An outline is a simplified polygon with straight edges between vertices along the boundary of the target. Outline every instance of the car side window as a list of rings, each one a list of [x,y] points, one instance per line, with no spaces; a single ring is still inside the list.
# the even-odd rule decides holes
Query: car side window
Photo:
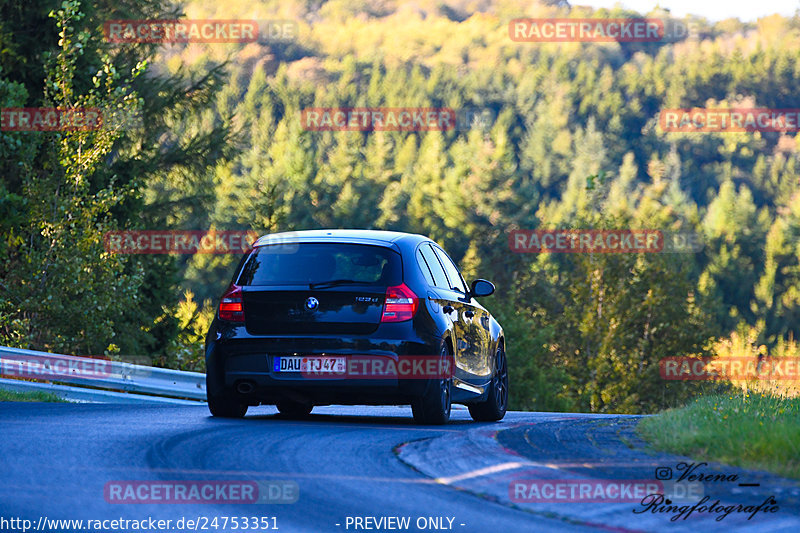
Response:
[[[466,294],[467,289],[457,268],[447,254],[441,249],[437,247],[433,247],[440,261],[443,266],[449,280],[452,288]]]
[[[429,245],[423,244],[419,249],[423,259],[429,268],[434,281],[434,286],[441,288],[450,288],[446,275],[441,265],[433,251]]]
[[[417,250],[416,257],[418,265],[424,276],[429,286],[436,286],[430,270],[425,260],[422,255],[421,250]]]

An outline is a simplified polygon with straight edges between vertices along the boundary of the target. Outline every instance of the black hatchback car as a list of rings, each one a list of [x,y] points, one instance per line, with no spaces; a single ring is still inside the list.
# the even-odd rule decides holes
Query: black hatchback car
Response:
[[[468,286],[450,257],[433,241],[421,235],[371,230],[316,230],[266,235],[257,240],[241,260],[206,337],[207,395],[211,414],[223,417],[244,417],[249,405],[274,404],[283,415],[306,416],[316,404],[411,405],[415,421],[426,424],[444,424],[449,420],[451,403],[466,404],[474,421],[495,421],[504,418],[508,401],[508,376],[503,329],[475,298],[492,294],[495,286],[480,278]]]

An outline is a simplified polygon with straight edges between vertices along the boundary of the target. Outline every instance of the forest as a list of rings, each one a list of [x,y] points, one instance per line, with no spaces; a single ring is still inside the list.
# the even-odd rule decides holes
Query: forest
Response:
[[[108,253],[103,235],[122,230],[251,230],[259,234],[320,228],[388,229],[429,235],[451,253],[468,280],[491,279],[498,291],[482,302],[505,328],[511,380],[511,409],[645,414],[682,403],[716,384],[664,381],[658,363],[669,356],[800,356],[800,173],[796,132],[720,132],[666,131],[658,124],[661,110],[688,108],[797,108],[796,83],[800,75],[800,17],[770,16],[757,21],[677,19],[664,9],[641,14],[620,8],[595,10],[561,2],[502,0],[335,1],[309,0],[191,0],[179,5],[160,0],[7,0],[0,4],[0,108],[97,107],[139,119],[92,131],[0,131],[0,345],[72,354],[117,357],[148,355],[153,365],[203,371],[203,337],[239,257],[235,254],[145,255]],[[290,21],[297,34],[248,42],[200,43],[108,42],[103,27],[110,20],[179,18]],[[670,253],[517,253],[508,245],[511,232],[538,229],[655,230],[693,236],[700,245]],[[685,25],[686,37],[655,42],[517,42],[509,37],[509,22],[519,18],[637,18],[645,16]],[[459,127],[411,131],[327,131],[304,127],[303,111],[314,108],[444,108],[456,111]]]

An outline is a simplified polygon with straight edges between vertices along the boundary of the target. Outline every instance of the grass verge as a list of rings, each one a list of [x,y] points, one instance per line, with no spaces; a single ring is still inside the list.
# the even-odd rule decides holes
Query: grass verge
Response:
[[[789,478],[800,479],[800,398],[792,398],[752,392],[734,394],[705,396],[684,407],[665,411],[656,416],[643,419],[637,427],[638,434],[660,450],[688,456],[700,461],[714,461],[747,468],[769,471]]]
[[[66,402],[53,394],[42,392],[17,392],[0,389],[0,402]]]

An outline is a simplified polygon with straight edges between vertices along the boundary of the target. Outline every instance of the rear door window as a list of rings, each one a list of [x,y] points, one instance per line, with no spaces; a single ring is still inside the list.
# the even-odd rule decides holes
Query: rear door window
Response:
[[[424,276],[429,286],[435,286],[435,282],[432,276],[430,269],[424,259],[422,255],[421,250],[418,249],[416,255],[418,265]]]
[[[441,265],[430,246],[427,244],[423,244],[419,249],[425,263],[428,267],[433,278],[435,287],[449,289],[450,287],[444,271]]]
[[[445,252],[441,249],[434,246],[433,248],[442,264],[449,280],[450,284],[450,288],[461,292],[466,293],[466,287],[460,274],[456,266]]]

